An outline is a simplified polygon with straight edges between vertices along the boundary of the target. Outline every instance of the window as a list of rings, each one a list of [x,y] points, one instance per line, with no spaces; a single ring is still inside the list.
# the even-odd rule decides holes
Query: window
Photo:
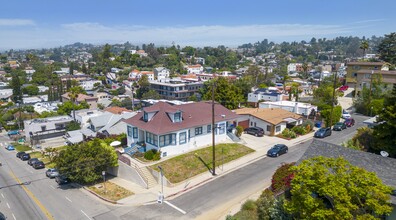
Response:
[[[46,125],[42,125],[44,126],[41,126],[41,130],[44,131],[46,131]]]
[[[137,127],[133,127],[133,138],[138,138],[138,131]]]
[[[279,125],[280,126],[276,126],[276,132],[280,132],[281,130],[281,126]]]
[[[271,130],[271,126],[269,125],[267,125],[267,131],[270,132]]]
[[[219,130],[219,134],[224,134],[225,132],[225,124],[223,123],[224,124],[220,124],[218,128]]]
[[[167,134],[169,135],[164,135],[160,136],[159,143],[161,148],[162,147],[172,145],[176,145],[176,134]]]
[[[212,131],[212,125],[207,125],[207,133],[211,133]]]
[[[158,146],[158,136],[149,132],[146,132],[146,142],[155,146]]]
[[[183,132],[179,134],[179,144],[185,144],[186,142],[186,132]]]
[[[371,74],[365,74],[364,77],[366,79],[370,79],[371,78]]]
[[[127,129],[127,133],[129,137],[132,137],[133,136],[132,131],[132,127],[128,126]]]
[[[181,122],[181,112],[178,112],[174,114],[174,122]]]
[[[195,135],[201,135],[202,133],[202,127],[199,127],[195,128]]]
[[[148,113],[144,112],[143,119],[146,123],[148,120]]]

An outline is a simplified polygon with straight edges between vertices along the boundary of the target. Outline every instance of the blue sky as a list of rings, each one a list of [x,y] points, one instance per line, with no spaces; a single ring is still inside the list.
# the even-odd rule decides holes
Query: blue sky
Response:
[[[170,45],[174,42],[182,46],[215,46],[219,45],[236,46],[246,43],[260,41],[266,38],[273,42],[309,40],[313,37],[320,38],[325,37],[329,39],[338,36],[382,36],[396,31],[396,0],[329,0],[325,1],[311,0],[278,0],[274,1],[256,0],[241,0],[237,1],[229,0],[200,0],[196,1],[180,0],[115,0],[111,1],[99,0],[69,0],[65,1],[49,0],[14,0],[1,2],[0,25],[0,50],[9,49],[43,48],[54,47],[77,42],[98,44],[109,43],[122,43],[128,41],[133,44],[152,43],[159,45]]]

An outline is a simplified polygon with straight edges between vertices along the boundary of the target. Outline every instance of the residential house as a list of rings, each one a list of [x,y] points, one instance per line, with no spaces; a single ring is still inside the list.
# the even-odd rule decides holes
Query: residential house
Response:
[[[96,133],[100,133],[106,135],[106,136],[113,135],[118,135],[126,132],[125,129],[126,125],[123,119],[127,119],[132,117],[136,115],[138,113],[134,112],[125,112],[121,114],[114,114],[110,112],[104,112],[103,114],[95,117],[91,117],[88,122],[90,124],[88,128],[92,131]]]
[[[125,108],[120,107],[116,106],[111,106],[113,107],[108,107],[104,109],[104,111],[109,112],[114,114],[118,114],[118,115],[129,112],[133,112],[132,111]]]
[[[64,83],[65,83],[70,80],[74,80],[78,82],[88,80],[90,79],[90,76],[82,74],[77,74],[79,75],[62,75],[60,78],[63,84]]]
[[[188,73],[194,73],[196,74],[203,73],[203,71],[204,69],[202,65],[198,64],[194,65],[192,65],[186,66],[187,72]]]
[[[253,92],[248,94],[248,98],[247,100],[248,104],[254,107],[258,107],[258,103],[264,101],[274,101],[272,102],[280,101],[284,100],[284,94],[280,93],[277,88],[273,88],[269,87],[271,88],[261,89],[257,89],[257,90]]]
[[[385,62],[350,62],[346,64],[347,66],[347,70],[346,83],[349,87],[354,88],[360,83],[357,80],[357,71],[362,70],[369,70],[371,73],[371,70],[379,70],[388,71],[389,69],[389,64]]]
[[[155,80],[155,76],[154,72],[148,71],[141,71],[134,69],[136,70],[132,70],[129,74],[129,80],[133,81],[137,81],[144,75],[146,75],[147,76],[149,81],[153,81]]]
[[[303,120],[302,116],[282,109],[274,108],[269,108],[265,109],[259,108],[243,108],[234,110],[235,113],[243,117],[239,122],[238,120],[238,125],[244,128],[251,127],[260,127],[264,129],[265,135],[274,136],[282,133],[285,128],[290,128],[302,124]]]
[[[38,144],[39,142],[49,138],[59,137],[64,135],[66,132],[66,126],[74,119],[69,116],[55,116],[57,117],[39,118],[24,121],[24,128],[26,136],[26,141],[32,144]]]
[[[140,74],[139,78],[138,76],[139,80],[143,75],[146,75],[149,81],[153,81],[155,80],[154,73],[155,72],[149,71],[141,71]]]
[[[39,90],[39,93],[43,93],[49,90],[49,87],[45,86],[37,86]]]
[[[383,183],[395,189],[396,189],[396,169],[394,169],[396,166],[396,159],[382,156],[376,154],[344,147],[315,139],[314,139],[308,148],[300,159],[297,163],[298,165],[304,160],[319,156],[322,156],[330,158],[343,158],[353,165],[374,173],[381,179]],[[396,196],[391,194],[391,203],[393,207],[393,211],[391,215],[386,219],[396,219]]]
[[[133,146],[144,143],[145,150],[155,149],[160,151],[162,157],[179,154],[189,151],[198,147],[209,145],[212,143],[212,104],[209,102],[200,102],[173,106],[164,102],[159,102],[151,106],[143,108],[143,110],[133,117],[125,121],[127,124],[127,136],[128,146]],[[224,142],[227,138],[227,133],[226,128],[230,123],[234,123],[239,117],[239,116],[216,102],[215,107],[215,139],[216,143]]]
[[[305,116],[309,115],[312,112],[317,112],[317,106],[311,105],[310,103],[306,103],[291,101],[265,101],[267,102],[262,102],[259,104],[259,108],[262,109],[277,109],[279,108],[287,111]]]
[[[102,81],[100,80],[91,80],[93,79],[89,80],[80,81],[80,85],[83,89],[87,91],[88,90],[94,90],[96,84],[97,85],[102,85]]]
[[[11,98],[13,94],[13,89],[0,89],[0,100],[5,101],[11,101]]]
[[[93,117],[99,116],[105,113],[105,112],[95,109],[82,109],[80,110],[76,110],[75,112],[75,120],[80,123],[81,127],[82,128],[86,128],[90,126],[89,119]],[[74,115],[73,110],[70,115],[72,117],[74,117]]]
[[[60,68],[61,70],[54,71],[54,73],[58,74],[59,75],[70,75],[68,74],[73,75],[71,74],[70,73],[70,68]]]
[[[158,68],[154,68],[154,77],[156,80],[160,80],[165,79],[170,77],[170,70],[164,67],[156,67]]]
[[[39,96],[23,97],[22,99],[22,103],[25,104],[33,104],[43,102],[47,102],[48,100],[48,95],[37,95]]]
[[[143,50],[137,50],[136,53],[137,54],[141,57],[145,57],[149,55]]]
[[[362,69],[355,72],[356,76],[356,80],[357,82],[355,86],[356,91],[358,96],[360,94],[364,87],[369,88],[372,83],[373,76],[380,75],[381,75],[381,77],[382,83],[386,84],[390,84],[392,85],[396,84],[396,71],[382,70],[374,70]]]
[[[196,82],[190,82],[183,80],[179,78],[175,78],[171,79],[168,79],[160,81],[150,81],[150,89],[152,89],[156,91],[163,99],[187,101],[191,96],[196,95],[197,95],[199,91],[203,86],[203,82],[198,81]]]
[[[33,105],[34,109],[34,111],[40,114],[46,111],[49,112],[53,112],[57,111],[58,107],[58,104],[62,104],[59,102],[50,102],[52,103],[46,102],[38,102]]]
[[[78,96],[76,100],[77,105],[78,104],[85,101],[90,107],[90,109],[95,109],[97,108],[97,104],[98,98],[82,94],[78,94]],[[66,93],[61,96],[62,98],[62,102],[69,101],[72,99],[69,97],[69,93]]]

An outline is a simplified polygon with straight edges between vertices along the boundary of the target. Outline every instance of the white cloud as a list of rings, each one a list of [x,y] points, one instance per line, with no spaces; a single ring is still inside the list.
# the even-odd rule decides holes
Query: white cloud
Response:
[[[1,19],[0,17],[0,26],[30,26],[35,25],[35,22],[33,20],[25,19]]]

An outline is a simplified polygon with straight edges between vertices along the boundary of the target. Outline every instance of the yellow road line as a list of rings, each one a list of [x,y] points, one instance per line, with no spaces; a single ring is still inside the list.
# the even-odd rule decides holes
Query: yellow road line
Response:
[[[49,213],[49,212],[44,206],[35,196],[27,187],[22,184],[22,183],[15,175],[11,170],[10,172],[11,176],[13,176],[13,177],[21,186],[29,196],[36,204],[41,210],[49,220],[54,220],[53,216]]]

